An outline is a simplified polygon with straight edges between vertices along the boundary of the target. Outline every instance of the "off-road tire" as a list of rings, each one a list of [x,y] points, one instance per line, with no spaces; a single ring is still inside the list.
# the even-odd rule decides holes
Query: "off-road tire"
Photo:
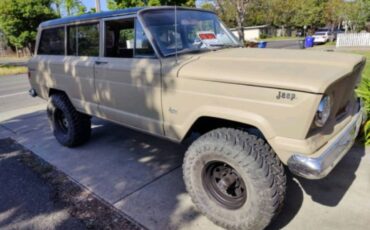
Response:
[[[76,110],[66,95],[62,94],[55,94],[50,96],[47,107],[47,112],[50,124],[54,135],[58,142],[63,145],[69,147],[74,147],[82,144],[88,141],[91,135],[91,118],[87,115],[81,113]],[[60,119],[60,116],[63,116],[63,120],[65,119],[66,123],[68,124],[68,128],[62,127]]]
[[[191,145],[186,153],[183,166],[183,174],[187,190],[191,197],[193,202],[200,212],[206,216],[216,224],[227,229],[264,229],[279,212],[283,204],[286,188],[286,177],[283,166],[276,155],[264,139],[240,130],[225,128],[220,128],[207,133],[199,138]],[[231,209],[222,205],[216,201],[207,188],[204,183],[204,170],[210,162],[224,162],[236,170],[244,182],[246,189],[246,199],[242,206],[236,209]]]

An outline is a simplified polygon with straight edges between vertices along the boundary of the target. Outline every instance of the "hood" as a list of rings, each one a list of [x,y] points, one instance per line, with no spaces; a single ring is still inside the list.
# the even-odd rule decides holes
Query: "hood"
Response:
[[[355,66],[365,60],[362,56],[342,53],[299,50],[257,49],[237,48],[231,49],[224,49],[212,52],[205,53],[182,67],[178,73],[180,78],[184,78],[236,84],[242,84],[263,87],[277,88],[316,93],[324,93],[329,86],[353,71]]]

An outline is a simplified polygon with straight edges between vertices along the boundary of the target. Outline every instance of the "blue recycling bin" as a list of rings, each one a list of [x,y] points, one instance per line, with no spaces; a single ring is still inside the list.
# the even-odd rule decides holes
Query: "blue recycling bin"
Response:
[[[310,36],[307,36],[305,40],[305,46],[306,48],[310,48],[314,46],[314,37]]]
[[[262,41],[258,43],[258,48],[266,48],[267,44],[267,42],[263,41]]]

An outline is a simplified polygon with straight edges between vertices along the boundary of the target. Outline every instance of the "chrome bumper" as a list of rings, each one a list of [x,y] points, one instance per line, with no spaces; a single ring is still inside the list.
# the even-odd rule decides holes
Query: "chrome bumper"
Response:
[[[288,161],[288,167],[293,174],[306,178],[311,179],[320,179],[328,175],[331,171],[336,165],[352,147],[359,132],[363,119],[363,112],[361,108],[348,125],[341,130],[339,134],[338,134],[324,146],[324,151],[317,157],[312,157],[299,154],[295,154],[290,157]]]

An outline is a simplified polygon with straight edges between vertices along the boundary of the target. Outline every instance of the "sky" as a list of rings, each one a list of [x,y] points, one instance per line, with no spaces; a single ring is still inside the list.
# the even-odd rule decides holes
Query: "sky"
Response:
[[[82,0],[82,3],[86,6],[88,11],[92,8],[95,8],[95,0]],[[104,11],[108,10],[107,7],[107,1],[105,0],[100,0],[101,10]]]

